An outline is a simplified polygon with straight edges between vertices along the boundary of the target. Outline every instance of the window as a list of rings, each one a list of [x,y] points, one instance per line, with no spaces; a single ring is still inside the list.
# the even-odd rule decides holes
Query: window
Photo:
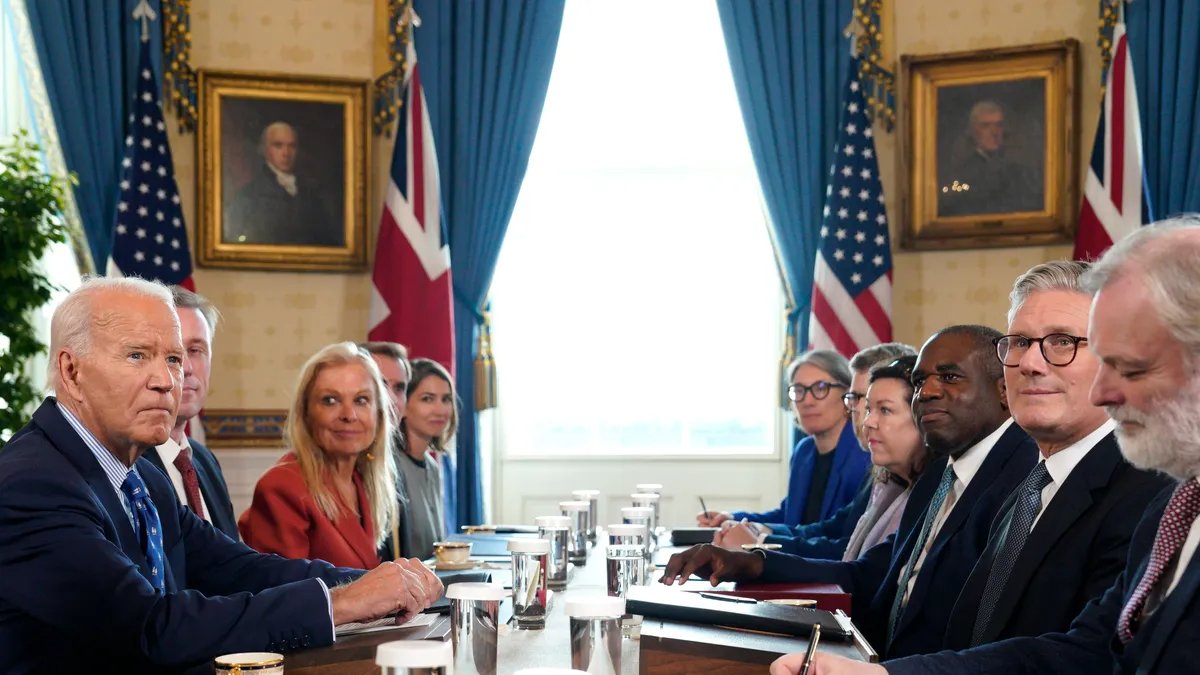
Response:
[[[759,187],[737,101],[715,4],[681,0],[567,2],[554,70],[530,164],[499,261],[491,291],[495,352],[499,366],[499,439],[506,456],[773,454],[785,424],[777,411],[783,303]]]

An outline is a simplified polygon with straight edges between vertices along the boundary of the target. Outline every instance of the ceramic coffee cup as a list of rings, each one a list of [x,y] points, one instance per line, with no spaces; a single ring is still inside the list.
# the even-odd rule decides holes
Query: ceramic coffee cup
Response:
[[[440,563],[459,564],[465,563],[470,559],[471,542],[451,542],[435,542],[433,545],[436,558]]]

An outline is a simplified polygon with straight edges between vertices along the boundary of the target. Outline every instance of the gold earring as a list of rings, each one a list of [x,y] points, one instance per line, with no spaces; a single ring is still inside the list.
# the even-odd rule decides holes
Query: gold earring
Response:
[[[374,461],[375,458],[374,454],[368,451],[366,454],[366,457],[368,461]]]

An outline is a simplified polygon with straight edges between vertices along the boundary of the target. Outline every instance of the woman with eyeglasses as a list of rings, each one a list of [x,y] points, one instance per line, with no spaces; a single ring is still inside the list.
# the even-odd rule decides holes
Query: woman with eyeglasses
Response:
[[[788,534],[791,527],[826,519],[854,497],[870,464],[868,455],[862,452],[842,400],[851,383],[851,374],[847,360],[835,351],[817,350],[800,355],[788,368],[788,392],[798,427],[808,435],[798,443],[791,456],[788,492],[777,509],[763,512],[740,511],[700,513],[697,517],[699,525],[729,527],[741,521],[762,524],[757,528],[764,539],[769,533]]]
[[[912,486],[927,462],[928,456],[911,411],[912,387],[910,379],[916,356],[906,356],[871,371],[864,412],[863,431],[876,476],[868,506],[852,534],[842,560],[856,560],[861,552],[877,544],[897,529]]]

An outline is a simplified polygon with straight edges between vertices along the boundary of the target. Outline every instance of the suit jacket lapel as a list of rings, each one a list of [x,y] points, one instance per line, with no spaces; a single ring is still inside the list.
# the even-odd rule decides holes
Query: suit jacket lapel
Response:
[[[1088,452],[1070,474],[1036,523],[1014,565],[1003,593],[995,608],[991,624],[992,629],[984,637],[985,641],[993,641],[1015,608],[1027,584],[1053,546],[1094,503],[1093,491],[1107,486],[1120,462],[1119,450],[1113,435],[1108,434]]]
[[[964,524],[982,494],[991,488],[994,478],[1001,472],[1014,451],[1026,434],[1017,424],[1012,424],[989,451],[987,456],[961,496],[955,503],[930,546],[921,570],[930,569],[935,565],[948,542]],[[911,609],[919,608],[927,591],[934,582],[928,574],[919,574],[896,630],[897,634],[905,627],[915,614]]]
[[[35,413],[33,419],[56,447],[79,472],[92,491],[98,505],[106,516],[118,539],[117,543],[125,554],[141,568],[148,578],[149,568],[131,524],[129,516],[111,483],[91,451],[58,410],[54,397],[48,397]]]
[[[1141,630],[1135,638],[1134,643],[1148,637],[1148,642],[1138,668],[1138,673],[1156,672],[1156,664],[1164,648],[1170,641],[1174,631],[1200,588],[1200,555],[1193,554],[1187,569],[1174,589],[1156,611],[1158,615],[1152,630]],[[1135,585],[1141,578],[1141,570],[1131,583]]]
[[[346,543],[349,549],[359,557],[362,569],[370,569],[376,566],[377,554],[374,544],[374,532],[364,487],[359,476],[355,473],[354,482],[359,509],[362,516],[361,522],[351,511],[343,510],[334,527]]]

